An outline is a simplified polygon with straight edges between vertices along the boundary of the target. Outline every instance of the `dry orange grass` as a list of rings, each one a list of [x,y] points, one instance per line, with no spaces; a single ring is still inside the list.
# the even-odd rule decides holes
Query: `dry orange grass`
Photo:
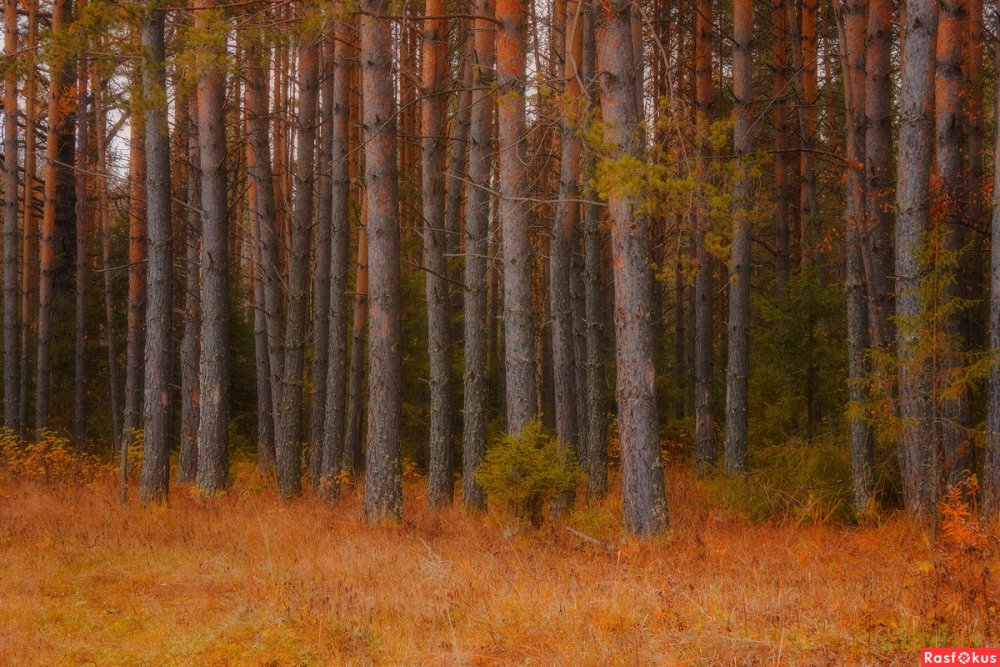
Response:
[[[175,486],[168,510],[119,505],[112,477],[89,484],[14,480],[0,472],[0,661],[9,664],[171,664],[194,665],[295,664],[914,664],[920,645],[987,643],[994,631],[976,605],[994,605],[993,589],[956,607],[930,546],[900,518],[874,528],[749,523],[712,506],[700,484],[682,469],[668,472],[673,532],[668,538],[645,543],[621,540],[616,500],[571,519],[608,543],[607,548],[579,540],[559,525],[542,533],[505,531],[495,515],[471,520],[455,509],[434,514],[423,507],[421,480],[407,480],[405,525],[375,528],[362,525],[357,492],[331,506],[311,497],[287,503],[244,466],[231,493],[208,501]]]

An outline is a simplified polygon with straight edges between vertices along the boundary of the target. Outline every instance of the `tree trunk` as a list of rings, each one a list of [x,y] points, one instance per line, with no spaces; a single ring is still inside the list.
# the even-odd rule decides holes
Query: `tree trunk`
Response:
[[[799,206],[801,259],[803,264],[807,264],[812,260],[816,250],[813,246],[817,223],[818,205],[815,152],[817,135],[818,65],[817,18],[818,0],[801,0],[797,44],[799,58],[796,64],[797,75],[800,80],[800,161],[799,165],[800,193],[800,202]],[[793,8],[796,3],[792,0],[788,6]]]
[[[264,318],[266,350],[262,354],[266,357],[258,361],[258,371],[267,373],[257,383],[266,382],[271,386],[257,390],[270,395],[268,418],[260,416],[263,438],[258,445],[265,454],[263,461],[274,460],[276,409],[281,396],[283,332],[281,281],[279,273],[278,239],[276,226],[275,185],[271,167],[271,156],[267,74],[262,56],[263,44],[257,40],[247,45],[245,64],[247,84],[246,99],[250,128],[248,139],[252,156],[252,165],[248,165],[248,173],[255,185],[255,209],[253,213],[257,230],[257,252],[260,256],[258,268],[262,294],[261,310]]]
[[[445,183],[441,177],[445,172],[445,120],[448,99],[445,84],[447,65],[447,22],[438,18],[429,18],[422,22],[422,37],[421,158],[421,188],[427,316],[430,375],[430,458],[428,474],[428,502],[431,507],[441,507],[451,503],[454,491],[454,467],[452,449],[452,433],[451,322],[447,260],[446,255],[447,233],[445,227]],[[427,0],[425,13],[429,17],[439,17],[444,13],[441,0]]]
[[[480,512],[486,509],[485,493],[476,478],[476,471],[486,453],[489,382],[487,363],[488,326],[487,275],[489,255],[490,197],[494,105],[491,88],[495,80],[495,27],[491,20],[494,14],[494,0],[478,0],[476,4],[477,17],[473,29],[473,98],[471,102],[468,189],[466,206],[464,288],[464,398],[462,494],[464,508],[469,512]]]
[[[750,310],[752,181],[749,173],[750,165],[752,119],[752,61],[751,44],[753,28],[752,0],[734,0],[734,31],[733,90],[735,99],[734,118],[734,147],[737,160],[737,181],[734,185],[733,236],[729,286],[729,312],[727,353],[725,470],[727,474],[744,473],[748,471],[748,386],[750,343],[749,338]]]
[[[86,288],[88,261],[88,250],[87,245],[90,223],[89,217],[91,212],[88,189],[89,174],[92,170],[89,149],[88,80],[87,58],[81,57],[77,63],[76,116],[76,138],[77,146],[74,176],[76,231],[74,341],[74,393],[73,400],[72,445],[76,453],[81,454],[85,445],[86,429]],[[85,0],[79,0],[78,9],[83,11]]]
[[[17,132],[17,76],[15,67],[7,66],[4,78],[4,119],[3,130],[4,164],[3,275],[3,337],[4,341],[3,366],[4,427],[16,433],[20,432],[19,387],[18,367],[20,325],[19,318],[18,253],[18,172],[19,168]],[[17,15],[17,0],[4,0],[4,54],[9,63],[13,63],[18,46]],[[31,188],[31,181],[26,178],[26,189]]]
[[[608,482],[607,421],[608,415],[605,364],[605,328],[606,312],[603,301],[604,276],[602,261],[602,233],[599,206],[587,202],[583,205],[584,299],[586,350],[586,410],[588,494],[596,500],[606,495]],[[585,3],[583,44],[580,75],[584,82],[594,81],[596,62],[595,9],[591,3]],[[595,175],[596,159],[593,151],[585,151],[582,160],[582,182],[590,183]],[[591,101],[595,100],[597,92],[596,84],[591,84],[591,89],[587,91]],[[595,198],[591,194],[587,200]]]
[[[780,288],[786,283],[790,272],[790,255],[791,203],[792,191],[789,179],[790,168],[789,153],[787,89],[789,78],[789,72],[787,52],[788,24],[785,4],[795,0],[771,0],[772,31],[771,38],[772,88],[773,105],[772,114],[775,153],[774,164],[774,187],[775,271]]]
[[[525,51],[523,41],[524,11],[520,0],[498,0],[496,4],[497,30],[499,157],[500,218],[503,247],[504,360],[506,393],[507,431],[518,434],[537,413],[533,338],[531,257],[532,253],[528,215],[527,187],[525,170],[528,163],[526,148],[524,95],[525,85]]]
[[[937,456],[932,423],[932,380],[928,360],[927,328],[929,324],[921,290],[927,271],[928,192],[933,135],[935,48],[937,30],[938,5],[936,0],[907,0],[900,101],[900,118],[897,163],[907,168],[897,170],[897,197],[895,271],[896,277],[899,404],[899,416],[903,421],[899,443],[904,499],[907,510],[920,519],[930,521],[934,515],[937,496]]]
[[[717,453],[714,414],[712,400],[713,322],[712,295],[713,291],[712,278],[714,260],[704,242],[709,225],[706,194],[701,192],[696,206],[695,239],[695,255],[696,270],[694,290],[694,369],[696,436],[696,455],[699,474],[706,474],[716,461]],[[709,177],[709,162],[711,158],[711,147],[709,142],[710,122],[713,95],[712,84],[712,7],[709,0],[699,0],[695,20],[695,77],[696,135],[699,145],[696,167],[696,182],[705,184]]]
[[[361,61],[365,139],[365,178],[368,211],[369,285],[368,323],[369,337],[369,376],[368,445],[366,455],[365,517],[371,523],[401,519],[403,507],[400,450],[401,403],[400,242],[396,143],[396,116],[392,80],[392,55],[388,0],[364,0],[361,4]]]
[[[95,60],[92,64],[92,89],[94,97],[94,106],[96,149],[96,180],[98,209],[97,213],[101,231],[101,262],[104,292],[105,325],[107,344],[109,392],[111,406],[112,442],[117,446],[122,442],[121,437],[122,422],[121,387],[118,332],[115,323],[115,295],[113,285],[111,217],[109,211],[107,154],[106,153],[106,137],[107,125],[100,68],[100,63]]]
[[[285,497],[301,493],[302,405],[306,315],[309,284],[309,245],[313,208],[316,120],[318,97],[318,45],[313,35],[303,35],[304,42],[299,53],[298,141],[293,202],[292,229],[288,281],[288,303],[285,334],[285,354],[282,396],[276,427],[276,459],[279,492]]]
[[[937,170],[940,177],[944,226],[941,235],[941,252],[937,254],[937,280],[943,287],[943,319],[938,360],[936,396],[940,396],[940,433],[944,467],[942,481],[947,485],[958,484],[975,470],[974,446],[969,429],[971,418],[966,387],[961,384],[962,356],[965,345],[964,312],[954,307],[957,300],[965,297],[961,264],[964,260],[965,228],[964,130],[962,66],[965,38],[968,28],[964,0],[941,0],[937,41],[937,56],[935,85]]]
[[[316,171],[318,180],[316,218],[313,239],[315,250],[315,263],[313,273],[312,333],[313,353],[310,381],[311,388],[309,430],[309,471],[311,484],[318,489],[322,470],[322,446],[326,404],[331,304],[331,217],[332,195],[331,164],[333,145],[332,139],[334,40],[330,39],[322,44],[322,62],[319,73],[321,100],[319,110],[319,118]]]
[[[365,412],[365,396],[367,392],[367,379],[365,365],[367,342],[369,284],[367,195],[363,193],[363,199],[359,225],[355,290],[354,316],[351,339],[351,352],[349,376],[349,398],[343,468],[358,477],[363,474],[364,466],[362,447],[363,423]]]
[[[39,241],[34,211],[35,205],[37,109],[37,68],[32,56],[28,70],[25,88],[25,105],[26,109],[25,130],[24,184],[23,189],[22,258],[20,300],[20,332],[18,370],[19,380],[18,413],[19,435],[24,436],[28,429],[30,362],[30,356],[33,315],[37,312]],[[37,26],[38,0],[28,0],[28,19],[26,49],[29,54],[35,54],[37,42]]]
[[[146,178],[146,161],[144,145],[145,134],[143,112],[140,104],[134,104],[130,116],[129,187],[128,303],[127,308],[125,397],[120,458],[121,495],[124,501],[128,471],[128,450],[136,442],[141,422],[143,391],[143,360],[146,293],[147,216],[144,186]]]
[[[450,144],[450,157],[448,161],[448,173],[445,185],[446,195],[445,215],[446,257],[454,259],[461,250],[463,203],[463,194],[466,188],[466,172],[469,149],[469,142],[474,64],[473,59],[472,32],[468,29],[468,23],[462,22],[462,32],[469,36],[465,54],[461,60],[462,66],[461,77],[456,95],[457,101],[457,108],[451,129]],[[461,298],[453,298],[453,311],[460,312]]]
[[[552,349],[557,435],[561,447],[578,450],[577,434],[576,391],[577,387],[574,326],[571,289],[572,273],[571,263],[575,244],[575,233],[580,219],[579,188],[581,148],[579,124],[583,116],[582,88],[578,74],[582,57],[583,18],[580,0],[561,0],[564,23],[558,27],[565,35],[565,43],[562,79],[564,85],[561,121],[561,148],[559,193],[550,246],[550,307],[552,322]]]
[[[194,483],[197,476],[198,452],[199,410],[201,388],[200,373],[201,301],[200,287],[201,279],[200,255],[201,241],[200,155],[197,132],[198,116],[197,100],[193,96],[186,104],[187,122],[189,126],[187,145],[187,193],[188,199],[185,253],[184,317],[180,356],[181,370],[181,436],[178,473],[179,480],[184,483]],[[270,419],[270,412],[258,414],[258,419]]]
[[[49,72],[50,76],[48,106],[44,202],[40,249],[40,272],[38,322],[38,342],[36,362],[35,421],[36,435],[40,438],[49,425],[51,389],[51,358],[54,300],[57,293],[62,295],[67,283],[66,268],[74,253],[69,251],[68,244],[72,236],[66,233],[74,225],[74,191],[71,171],[74,161],[73,112],[75,105],[75,72],[65,54],[60,54],[50,62]],[[54,0],[51,10],[51,32],[54,37],[62,37],[72,13],[71,0]]]
[[[892,145],[891,140],[891,94],[892,0],[868,0],[867,41],[865,57],[866,79],[864,144],[866,204],[863,251],[872,345],[888,350],[892,343],[893,286],[890,271],[892,259],[892,245],[891,241],[893,184],[891,178]]]
[[[841,60],[845,86],[847,185],[845,213],[846,238],[845,287],[847,299],[848,388],[850,401],[858,407],[869,399],[863,384],[867,370],[866,349],[868,345],[868,319],[862,258],[865,228],[865,130],[866,88],[865,51],[862,47],[865,37],[865,0],[845,0],[836,8],[841,47]],[[855,513],[859,518],[868,515],[874,507],[874,467],[873,448],[868,422],[861,416],[852,416],[849,421],[852,459],[853,503]]]
[[[608,194],[614,263],[618,417],[622,467],[622,486],[625,528],[632,533],[645,536],[662,533],[669,526],[659,445],[651,307],[653,284],[648,227],[645,215],[635,213],[629,194],[612,189]],[[606,126],[605,138],[614,152],[612,159],[617,160],[624,156],[641,157],[636,137],[640,127],[635,88],[633,49],[627,47],[631,39],[630,18],[631,4],[626,0],[614,0],[600,9],[596,41],[603,119]]]
[[[212,60],[203,69],[198,84],[197,96],[201,177],[202,224],[201,271],[202,332],[200,353],[201,377],[198,454],[197,488],[210,495],[224,490],[228,483],[229,369],[229,329],[228,228],[226,189],[226,151],[224,117],[225,83],[224,74],[217,60]],[[197,29],[208,30],[217,6],[216,0],[195,0],[195,24]]]
[[[320,492],[330,498],[336,493],[338,478],[344,460],[346,415],[346,353],[345,344],[348,315],[347,286],[349,258],[350,227],[349,223],[350,199],[349,118],[350,83],[349,24],[337,20],[334,31],[333,78],[330,135],[331,143],[330,180],[331,184],[330,289],[326,401],[324,418],[320,483]]]
[[[146,101],[145,116],[146,186],[148,230],[148,257],[143,421],[144,425],[144,444],[139,496],[143,502],[165,502],[168,496],[171,411],[171,361],[173,242],[171,219],[171,194],[169,137],[165,69],[165,12],[149,5],[143,18],[142,45],[145,58],[143,69],[143,94]]]
[[[989,520],[996,520],[1000,515],[1000,364],[993,363],[990,367],[987,424],[982,481],[982,514]],[[989,317],[989,352],[991,360],[1000,357],[1000,133],[996,133],[994,141],[994,167],[992,205],[990,302]],[[1000,79],[998,79],[995,109],[996,117],[1000,117]],[[1000,52],[996,52],[995,65],[1000,68]]]

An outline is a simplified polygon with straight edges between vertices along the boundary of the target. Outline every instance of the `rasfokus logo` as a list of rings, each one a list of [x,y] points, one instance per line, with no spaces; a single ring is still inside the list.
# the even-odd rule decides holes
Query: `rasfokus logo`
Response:
[[[996,648],[923,648],[921,652],[921,667],[932,665],[1000,665],[1000,649]]]

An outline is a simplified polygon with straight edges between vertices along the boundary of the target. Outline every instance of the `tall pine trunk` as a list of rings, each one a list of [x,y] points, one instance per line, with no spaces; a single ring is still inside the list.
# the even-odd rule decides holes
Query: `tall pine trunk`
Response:
[[[105,323],[105,334],[107,345],[109,396],[111,405],[112,441],[117,445],[121,442],[122,416],[121,393],[121,384],[118,331],[115,322],[115,301],[112,260],[112,229],[109,209],[107,156],[106,143],[107,120],[105,112],[100,63],[96,61],[92,63],[92,89],[94,97],[94,106],[96,157],[97,216],[101,232],[101,269],[103,278]]]
[[[890,318],[893,312],[893,288],[891,274],[892,252],[891,234],[892,228],[892,190],[891,173],[892,155],[891,132],[891,94],[892,0],[868,0],[867,39],[865,55],[866,82],[864,140],[865,174],[865,218],[863,254],[872,345],[889,350],[894,335]]]
[[[253,163],[248,166],[248,173],[254,184],[255,192],[255,208],[253,212],[256,235],[255,254],[259,254],[258,268],[261,296],[258,306],[264,321],[265,347],[258,360],[258,385],[266,383],[270,386],[258,388],[258,398],[268,394],[267,415],[259,414],[262,438],[258,445],[262,452],[269,452],[263,460],[274,459],[276,418],[276,407],[281,395],[283,323],[281,286],[279,272],[278,241],[276,224],[275,187],[271,164],[271,151],[267,77],[262,42],[254,39],[247,47],[245,64],[247,84],[246,101],[250,127],[248,139]]]
[[[329,320],[331,308],[331,231],[332,183],[331,178],[333,97],[334,39],[322,43],[322,60],[319,72],[320,86],[319,120],[317,150],[316,220],[313,231],[313,242],[315,257],[312,285],[312,362],[310,368],[310,410],[308,440],[309,444],[309,466],[310,480],[314,487],[319,486],[322,466],[322,443],[325,418],[329,345]]]
[[[990,367],[988,404],[987,409],[987,428],[983,460],[984,466],[982,478],[982,513],[987,519],[994,520],[1000,517],[1000,364],[993,363]],[[994,143],[994,165],[991,231],[991,267],[989,321],[989,351],[991,360],[1000,357],[1000,133],[996,133]],[[998,79],[995,107],[995,112],[1000,118],[1000,79]],[[995,64],[1000,68],[1000,52],[996,53]]]
[[[491,88],[495,80],[495,27],[491,20],[494,14],[494,0],[477,0],[473,35],[473,96],[471,104],[468,187],[465,224],[464,309],[464,376],[462,496],[465,509],[470,512],[480,512],[486,509],[485,493],[476,478],[476,471],[486,453],[489,382],[487,359],[488,334],[487,275],[489,257],[490,189],[492,174],[492,146],[494,123],[494,107]]]
[[[77,148],[74,175],[76,234],[76,248],[74,290],[75,294],[74,331],[74,380],[72,436],[72,444],[75,452],[82,453],[86,435],[86,349],[87,345],[86,330],[86,287],[88,263],[88,238],[90,226],[91,203],[89,198],[88,181],[92,168],[89,141],[88,85],[89,81],[86,57],[77,61],[76,118],[76,138]],[[82,11],[85,6],[85,0],[79,0],[78,9]]]
[[[55,296],[65,288],[65,271],[69,255],[65,235],[66,230],[72,226],[74,214],[71,166],[74,160],[74,144],[72,111],[75,107],[75,72],[66,54],[58,53],[50,60],[46,153],[44,184],[43,216],[39,254],[40,275],[39,290],[35,401],[35,428],[38,438],[49,425],[51,390],[51,357]],[[51,32],[54,38],[62,38],[72,14],[72,3],[68,0],[54,0],[51,9]]]
[[[184,318],[180,355],[181,373],[181,431],[178,476],[182,483],[195,483],[197,475],[199,417],[199,407],[201,387],[200,374],[201,300],[200,288],[201,278],[200,254],[201,240],[200,156],[197,133],[198,113],[196,98],[192,97],[186,104],[186,121],[189,126],[187,141],[187,231],[185,242]],[[270,418],[270,413],[257,415],[259,419]]]
[[[941,185],[941,204],[944,216],[940,239],[942,253],[936,253],[937,280],[942,286],[942,334],[938,339],[941,347],[937,359],[935,396],[938,403],[944,484],[957,484],[975,471],[974,445],[969,430],[971,417],[968,394],[961,378],[966,329],[964,322],[966,313],[956,307],[957,300],[965,297],[962,265],[967,259],[963,253],[965,243],[966,209],[965,204],[963,82],[962,70],[965,39],[968,28],[964,0],[941,0],[937,41],[937,56],[935,86],[936,146],[937,170]]]
[[[305,330],[309,284],[309,243],[313,209],[316,120],[318,97],[318,46],[314,36],[306,34],[299,55],[298,141],[292,219],[292,244],[290,248],[288,283],[288,303],[285,334],[285,352],[283,388],[276,427],[276,453],[278,484],[280,493],[285,496],[297,495],[301,490],[302,407],[305,346]]]
[[[201,179],[202,223],[201,272],[202,333],[200,354],[201,380],[199,415],[198,466],[196,478],[196,486],[205,493],[213,494],[225,489],[228,483],[229,371],[228,357],[229,337],[228,221],[226,191],[226,151],[224,117],[225,83],[224,74],[218,61],[213,59],[205,65],[198,82],[197,99]],[[216,0],[195,0],[195,27],[202,30],[210,30],[218,10]],[[225,42],[219,35],[213,35],[214,55],[221,57]]]
[[[709,226],[707,194],[703,191],[698,194],[695,215],[695,259],[696,269],[694,289],[694,365],[696,456],[699,474],[706,474],[716,461],[717,451],[714,414],[712,397],[713,325],[712,295],[714,290],[712,276],[715,262],[706,245],[706,235]],[[707,183],[711,156],[709,137],[713,94],[712,85],[712,6],[708,0],[699,0],[695,20],[695,80],[696,136],[699,145],[696,166],[696,179],[699,184]]]
[[[666,502],[658,433],[653,334],[651,315],[653,282],[648,222],[643,214],[637,213],[628,193],[612,189],[608,194],[614,267],[618,418],[620,437],[624,518],[626,530],[637,535],[654,535],[665,531],[669,521]],[[641,158],[637,136],[640,130],[639,112],[637,108],[634,51],[631,47],[630,11],[635,11],[627,0],[614,0],[598,9],[597,54],[605,139],[613,150],[613,161],[625,156]]]
[[[928,272],[927,238],[929,209],[930,164],[933,144],[935,47],[937,32],[938,0],[908,0],[906,7],[905,35],[899,111],[900,118],[897,163],[906,167],[897,171],[897,209],[895,229],[895,254],[899,411],[902,427],[898,442],[900,453],[904,500],[907,510],[920,519],[931,521],[935,511],[938,472],[937,455],[933,432],[932,405],[932,379],[929,364],[928,319],[923,291],[924,280]]]
[[[561,79],[563,86],[563,107],[560,121],[561,143],[559,193],[550,246],[549,288],[552,325],[552,355],[555,396],[556,430],[560,446],[577,449],[578,420],[576,395],[577,387],[575,345],[575,332],[572,301],[572,258],[575,247],[575,238],[580,216],[579,189],[581,146],[579,124],[583,117],[582,87],[580,83],[579,71],[582,54],[583,16],[581,0],[560,0],[562,4],[563,25],[556,28],[566,36]]]
[[[125,394],[122,435],[120,447],[120,472],[121,496],[124,501],[128,474],[128,453],[130,448],[138,439],[138,431],[141,425],[143,379],[143,360],[146,295],[147,216],[144,187],[146,176],[146,161],[144,145],[145,134],[143,114],[139,104],[134,104],[130,119],[129,179],[128,189],[129,201],[128,295],[127,300]]]
[[[863,246],[865,231],[865,113],[866,81],[864,40],[865,36],[865,0],[846,0],[836,8],[841,48],[841,61],[845,87],[845,115],[847,174],[847,193],[845,205],[846,244],[845,271],[845,286],[847,301],[848,388],[850,401],[859,407],[869,398],[863,384],[868,368],[866,353],[868,345],[868,318],[863,269]],[[853,487],[853,505],[856,516],[863,517],[873,509],[874,495],[874,470],[873,449],[869,426],[863,417],[853,415],[850,419],[850,434]]]
[[[368,322],[369,338],[368,445],[366,455],[365,515],[369,523],[401,519],[403,507],[400,451],[401,401],[400,238],[396,134],[396,115],[392,79],[392,43],[388,0],[362,0],[361,5],[361,64],[363,99],[363,123],[365,130],[365,179],[368,214],[369,282]]]
[[[3,398],[4,402],[3,425],[14,432],[20,432],[19,389],[18,365],[20,324],[19,319],[18,250],[18,172],[19,168],[17,126],[17,75],[14,66],[7,66],[4,78],[4,118],[3,131],[4,165],[3,262],[3,337],[4,341],[3,360]],[[13,62],[18,46],[17,13],[17,0],[4,0],[4,54],[9,64]],[[31,181],[26,178],[26,189],[31,187]]]
[[[150,3],[143,18],[142,43],[145,60],[143,68],[143,93],[146,100],[145,116],[146,186],[148,233],[147,293],[143,419],[144,427],[144,441],[140,488],[142,502],[165,502],[168,494],[171,411],[172,305],[173,244],[171,218],[171,194],[169,138],[165,68],[165,13]]]
[[[347,282],[349,269],[350,226],[349,222],[350,202],[349,118],[350,72],[348,43],[350,26],[343,21],[336,21],[334,31],[333,78],[330,135],[331,142],[330,179],[331,190],[330,221],[330,300],[326,387],[320,477],[320,492],[330,498],[336,492],[338,479],[344,457],[346,425],[346,332],[348,320]]]
[[[18,370],[19,387],[18,394],[18,414],[19,434],[24,436],[28,430],[30,363],[31,340],[33,317],[37,312],[37,303],[39,240],[34,209],[35,203],[38,98],[37,93],[37,68],[32,56],[29,65],[24,93],[26,110],[25,127],[24,176],[22,216],[22,263],[20,281],[20,332]],[[34,54],[37,44],[38,0],[29,0],[26,48],[29,54]]]
[[[537,409],[532,301],[532,251],[528,214],[526,167],[528,163],[525,133],[525,84],[524,9],[520,0],[498,0],[496,4],[497,34],[497,92],[499,139],[499,204],[502,246],[504,328],[504,357],[507,422],[507,431],[518,434],[536,414]]]
[[[752,182],[750,173],[752,117],[752,59],[751,48],[753,15],[751,0],[734,0],[733,12],[734,20],[733,89],[735,99],[734,118],[734,145],[736,157],[737,180],[734,186],[733,221],[733,235],[729,287],[728,355],[726,397],[725,471],[729,474],[748,472],[748,389],[750,345],[749,336],[750,314]]]
[[[427,18],[423,23],[421,123],[422,127],[421,154],[421,196],[423,207],[423,231],[430,373],[430,459],[428,475],[428,503],[435,508],[451,503],[453,497],[454,475],[451,434],[452,423],[451,324],[445,221],[445,183],[441,176],[445,173],[445,119],[447,108],[447,92],[444,84],[447,68],[447,22],[438,18]],[[425,13],[429,17],[438,17],[444,13],[441,0],[427,0]]]

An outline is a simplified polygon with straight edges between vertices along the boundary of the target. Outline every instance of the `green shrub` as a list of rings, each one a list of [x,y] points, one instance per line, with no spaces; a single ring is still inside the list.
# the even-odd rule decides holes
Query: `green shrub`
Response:
[[[527,519],[536,527],[541,524],[543,508],[561,495],[574,489],[579,479],[580,471],[571,452],[560,450],[554,437],[546,431],[538,420],[533,420],[518,434],[505,434],[492,443],[476,473],[476,478],[492,500],[505,504],[514,516],[520,519]]]

